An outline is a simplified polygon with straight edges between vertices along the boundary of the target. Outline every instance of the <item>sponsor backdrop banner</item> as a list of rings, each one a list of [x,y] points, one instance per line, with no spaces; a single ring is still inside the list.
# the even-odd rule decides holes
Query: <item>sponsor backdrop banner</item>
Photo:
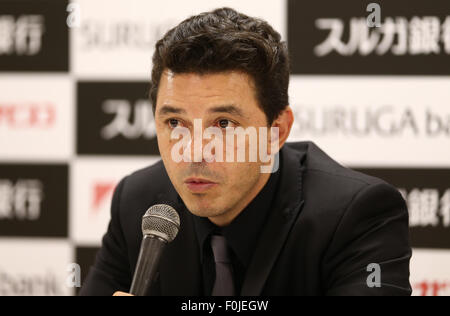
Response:
[[[293,0],[193,0],[188,2],[177,0],[158,2],[143,0],[0,0],[0,254],[0,295],[74,295],[85,277],[99,247],[110,217],[109,211],[114,188],[122,177],[159,161],[154,119],[148,95],[154,45],[165,32],[188,16],[227,5],[248,14],[266,19],[287,41],[292,61],[290,103],[296,120],[289,141],[312,140],[343,165],[384,179],[398,188],[409,206],[411,239],[414,251],[411,267],[411,280],[415,295],[450,295],[450,66],[450,1],[373,1],[348,0],[344,3],[330,0],[305,1]]]
[[[27,72],[31,71],[38,72],[44,71],[63,72],[68,72],[69,62],[69,47],[68,28],[64,27],[66,18],[66,10],[68,1],[64,0],[57,1],[53,0],[45,0],[33,1],[21,0],[17,1],[7,0],[3,0],[0,4],[0,30],[1,34],[0,53],[0,69],[3,71],[23,71]]]
[[[338,1],[322,0],[312,2],[306,1],[288,0],[288,36],[294,74],[322,74],[395,75],[450,75],[450,68],[445,66],[450,56],[450,2],[445,0],[429,1],[413,0],[380,1],[360,0],[347,0],[344,4]],[[370,2],[380,4],[382,17],[379,26],[372,29],[368,28],[367,17],[371,14],[365,11]]]

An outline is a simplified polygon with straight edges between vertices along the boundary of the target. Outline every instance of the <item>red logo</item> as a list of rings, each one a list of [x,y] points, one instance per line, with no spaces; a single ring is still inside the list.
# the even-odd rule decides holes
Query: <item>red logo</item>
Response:
[[[113,191],[114,191],[116,184],[116,182],[98,182],[93,185],[93,190],[92,209],[94,213],[97,213],[101,208],[102,204],[106,201],[111,199]]]
[[[21,128],[40,128],[45,129],[53,127],[56,119],[56,110],[54,105],[50,103],[30,103],[8,104],[0,104],[0,125],[3,124],[10,128],[18,129]]]
[[[448,296],[450,291],[450,282],[440,281],[425,281],[418,283],[414,284],[414,289],[417,295],[422,296]]]

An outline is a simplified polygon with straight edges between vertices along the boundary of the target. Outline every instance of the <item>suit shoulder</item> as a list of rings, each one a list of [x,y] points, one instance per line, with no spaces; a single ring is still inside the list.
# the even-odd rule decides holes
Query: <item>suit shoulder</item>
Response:
[[[303,190],[306,203],[310,207],[312,216],[322,215],[327,216],[334,213],[336,222],[350,204],[359,194],[368,190],[371,192],[383,192],[389,196],[400,197],[400,194],[396,188],[380,178],[374,177],[348,168],[340,164],[329,156],[313,143],[308,142],[294,144],[294,150],[302,150],[306,153],[303,160],[304,167]]]
[[[381,212],[393,210],[403,215],[407,214],[403,198],[397,189],[383,180],[342,166],[314,145],[307,144],[302,146],[306,152],[304,160],[304,169],[302,185],[304,204],[297,226],[298,234],[301,238],[304,227],[303,223],[308,223],[308,229],[315,236],[310,239],[316,240],[321,249],[326,249],[334,237],[339,226],[344,218],[352,217],[356,226],[375,216],[386,216]]]
[[[300,142],[296,143],[288,143],[289,148],[298,151],[302,151],[306,153],[304,163],[306,172],[313,173],[327,181],[347,183],[353,183],[359,187],[374,184],[385,183],[385,181],[379,178],[368,175],[351,169],[342,165],[332,158],[314,143],[312,142]]]
[[[125,194],[135,193],[143,193],[147,194],[162,190],[167,189],[167,185],[170,185],[170,181],[163,163],[161,159],[153,165],[135,171],[126,177],[125,181],[124,190]]]
[[[313,168],[307,169],[307,171],[321,177],[326,181],[330,181],[333,183],[339,182],[351,185],[352,184],[358,187],[364,187],[379,184],[389,184],[382,179],[359,172],[343,166],[337,169],[317,168]]]
[[[159,161],[152,165],[134,172],[127,176],[122,180],[123,184],[120,201],[123,207],[121,207],[122,211],[127,213],[131,211],[130,209],[140,210],[140,212],[155,203],[165,201],[166,199],[165,195],[171,190],[172,186],[162,161]]]
[[[147,184],[151,185],[151,184],[159,181],[164,180],[167,175],[163,162],[160,160],[152,165],[151,165],[141,169],[135,171],[128,175],[127,178],[128,185],[132,184],[137,185]]]

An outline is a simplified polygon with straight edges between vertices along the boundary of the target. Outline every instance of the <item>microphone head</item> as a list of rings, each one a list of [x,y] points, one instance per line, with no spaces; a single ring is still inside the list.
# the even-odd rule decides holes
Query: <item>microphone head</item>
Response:
[[[173,241],[177,235],[180,227],[180,219],[178,214],[174,208],[168,205],[163,204],[159,204],[153,206],[148,209],[146,213],[143,217],[142,224],[142,230],[144,236],[153,235],[159,237],[163,239],[169,243]]]

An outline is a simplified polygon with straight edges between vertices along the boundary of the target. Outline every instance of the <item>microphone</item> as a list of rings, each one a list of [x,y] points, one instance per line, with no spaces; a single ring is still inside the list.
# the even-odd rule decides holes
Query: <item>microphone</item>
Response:
[[[149,296],[150,287],[155,278],[161,255],[166,245],[174,240],[178,233],[180,226],[180,219],[178,213],[171,206],[163,204],[158,204],[149,208],[143,217],[142,222],[143,239],[141,245],[140,252],[130,291],[130,294],[137,296]]]

